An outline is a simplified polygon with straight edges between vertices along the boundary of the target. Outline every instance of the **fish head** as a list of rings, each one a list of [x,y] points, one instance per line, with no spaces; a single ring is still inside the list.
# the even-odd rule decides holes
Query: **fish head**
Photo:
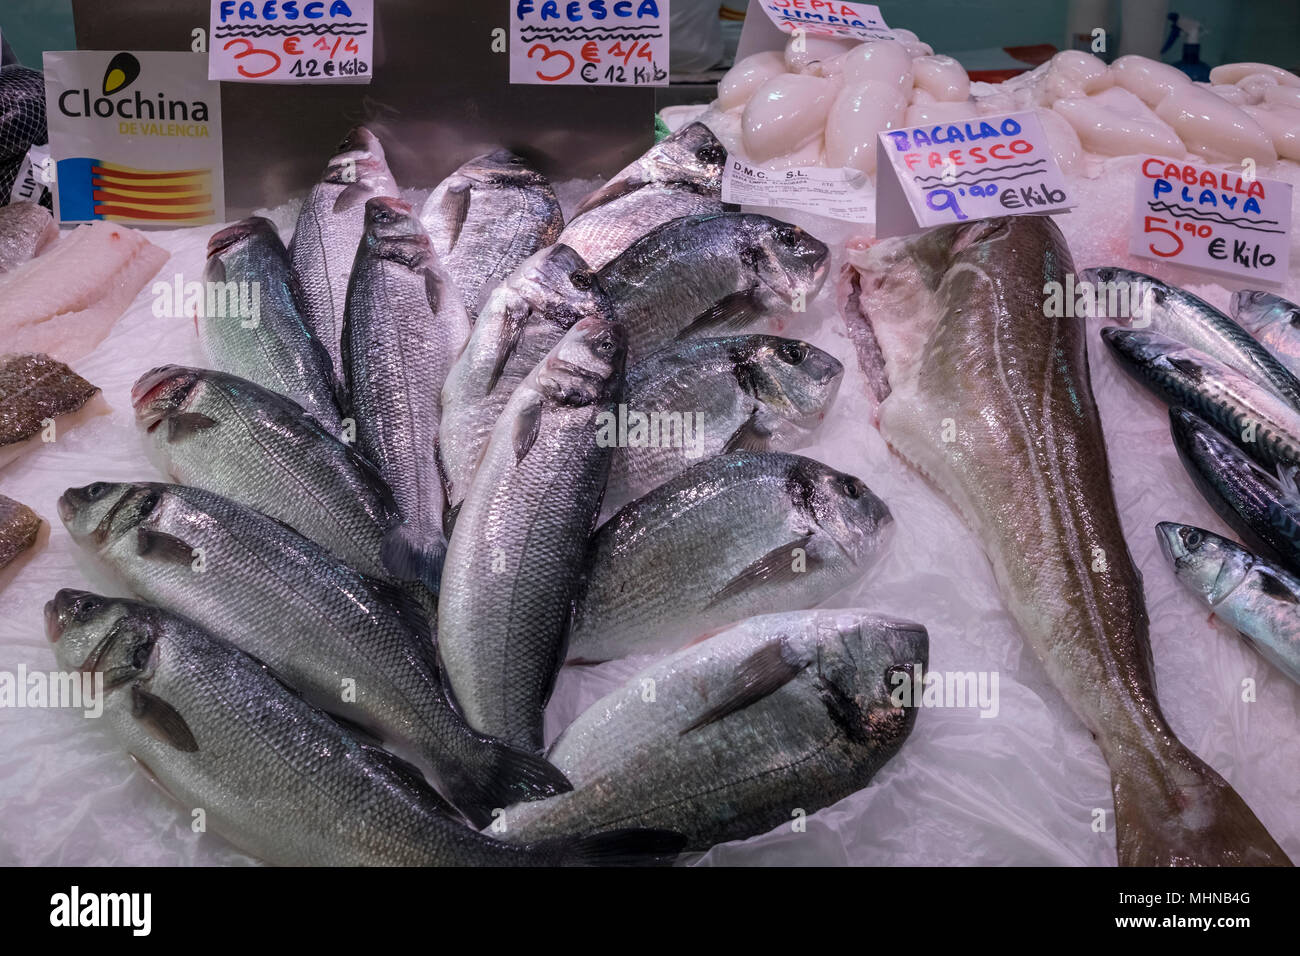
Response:
[[[725,147],[707,126],[695,121],[667,137],[644,155],[646,179],[651,181],[672,182],[687,182],[706,190],[720,190],[722,171],[728,155]]]
[[[335,204],[335,212],[347,210],[360,196],[396,195],[398,190],[388,166],[384,150],[378,138],[363,126],[357,126],[347,134],[330,160],[321,178],[322,183],[344,187]]]
[[[189,408],[197,397],[196,393],[204,374],[201,370],[175,365],[156,367],[141,376],[132,387],[131,396],[137,423],[151,433],[163,422],[173,415]]]
[[[1281,324],[1293,327],[1300,327],[1300,308],[1270,292],[1251,290],[1241,290],[1233,293],[1231,301],[1231,314],[1251,333],[1258,333],[1275,324]]]
[[[820,289],[827,275],[829,263],[829,250],[826,245],[799,227],[763,216],[751,216],[746,224],[744,244],[740,252],[741,261],[752,271],[760,283],[788,306],[801,296],[806,304]]]
[[[264,217],[253,216],[239,221],[218,231],[210,237],[207,247],[207,265],[204,277],[209,281],[224,281],[228,271],[240,273],[250,271],[242,266],[258,261],[262,256],[276,256],[288,262],[287,252],[273,223]]]
[[[811,525],[810,530],[824,531],[855,564],[859,564],[876,551],[887,528],[893,520],[888,507],[859,479],[852,475],[838,471],[812,459],[792,455],[793,461],[789,475],[788,486],[795,520]]]
[[[134,680],[149,677],[157,663],[157,610],[134,601],[102,596],[76,589],[62,589],[44,608],[46,632],[61,666],[68,670],[103,674],[105,690],[109,690]]]
[[[831,355],[803,341],[770,336],[746,336],[739,340],[733,362],[737,377],[743,389],[785,419],[803,428],[811,428],[820,423],[836,395],[843,375],[843,365]]]
[[[57,508],[61,519],[72,538],[80,545],[100,550],[133,530],[159,506],[163,495],[162,487],[147,483],[122,483],[96,482],[83,487],[67,489],[58,501]]]
[[[609,321],[613,318],[613,305],[597,276],[580,254],[566,245],[557,243],[536,253],[517,268],[515,274],[507,281],[530,306],[535,315],[563,329],[568,329],[581,319],[588,317]]]
[[[1148,326],[1173,291],[1169,286],[1152,276],[1119,267],[1105,266],[1078,270],[1079,289],[1091,296],[1092,316],[1109,318],[1126,325],[1137,320],[1140,327]]]
[[[611,400],[621,386],[627,351],[627,337],[622,325],[597,318],[586,318],[579,321],[570,329],[538,368],[536,374],[538,391],[557,404],[572,407],[580,407]]]
[[[525,158],[507,149],[501,148],[470,160],[458,169],[457,173],[479,183],[523,187],[549,187],[549,181],[529,164]]]
[[[376,196],[365,202],[365,219],[364,248],[369,255],[399,263],[408,269],[436,268],[437,262],[431,239],[411,205],[397,198],[386,196]]]
[[[1180,582],[1212,605],[1217,604],[1244,580],[1253,562],[1247,552],[1218,535],[1200,528],[1172,522],[1160,522],[1156,529],[1160,547]]]

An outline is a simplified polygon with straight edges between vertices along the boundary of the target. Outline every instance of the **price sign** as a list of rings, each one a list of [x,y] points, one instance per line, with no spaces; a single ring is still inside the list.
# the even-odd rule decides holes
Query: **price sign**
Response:
[[[608,85],[617,86],[666,86],[669,78],[669,0],[511,0],[510,82],[516,84]]]
[[[211,80],[289,84],[346,83],[369,83],[373,72],[374,0],[212,0],[211,6],[208,75]]]
[[[877,6],[863,3],[837,2],[833,0],[760,0],[759,5],[770,21],[787,34],[799,29],[809,34],[827,35],[862,42],[896,38],[887,26]]]

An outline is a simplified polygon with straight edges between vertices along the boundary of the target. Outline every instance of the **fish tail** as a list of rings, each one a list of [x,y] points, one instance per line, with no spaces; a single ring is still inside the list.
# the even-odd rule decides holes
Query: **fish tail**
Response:
[[[405,581],[420,581],[434,594],[438,593],[447,548],[445,540],[437,534],[430,538],[408,523],[402,523],[395,526],[386,533],[381,544],[381,560],[386,570],[397,579]]]
[[[561,838],[539,842],[526,848],[529,854],[539,865],[592,867],[605,866],[670,866],[686,846],[686,837],[673,831],[657,829],[617,829],[575,838]]]
[[[572,790],[572,784],[562,772],[542,756],[515,748],[503,742],[489,738],[476,743],[471,759],[462,763],[452,797],[457,807],[476,827],[481,828],[491,822],[496,811],[520,802],[539,800]]]
[[[1291,866],[1291,861],[1243,800],[1225,780],[1186,747],[1177,743],[1151,773],[1133,770],[1115,773],[1112,782],[1116,816],[1118,857],[1120,866]]]

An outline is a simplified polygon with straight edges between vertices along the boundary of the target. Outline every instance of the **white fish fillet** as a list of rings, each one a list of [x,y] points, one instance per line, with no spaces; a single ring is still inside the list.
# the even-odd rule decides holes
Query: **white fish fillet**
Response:
[[[0,207],[0,276],[8,272],[42,253],[59,238],[59,230],[48,210],[36,203],[28,201],[21,201]]]

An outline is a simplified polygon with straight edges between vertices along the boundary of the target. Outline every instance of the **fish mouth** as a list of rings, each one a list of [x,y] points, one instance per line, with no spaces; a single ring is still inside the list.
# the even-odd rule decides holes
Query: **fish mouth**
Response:
[[[1156,525],[1157,539],[1162,552],[1171,565],[1177,568],[1187,551],[1182,541],[1182,532],[1183,526],[1172,522],[1160,522]]]
[[[218,231],[210,237],[207,247],[207,257],[210,258],[251,237],[265,227],[261,225],[267,221],[256,217],[242,220]]]
[[[57,643],[74,617],[75,609],[79,602],[92,596],[90,592],[78,589],[64,588],[57,592],[53,598],[44,605],[44,617],[46,636],[51,643]]]
[[[379,196],[367,200],[366,205],[367,218],[373,223],[392,223],[405,220],[413,215],[413,207],[408,203],[395,197]]]
[[[195,376],[186,374],[188,370],[176,365],[168,365],[155,368],[144,374],[132,387],[131,398],[138,423],[150,431],[182,404],[195,380]]]
[[[379,139],[365,126],[356,126],[349,131],[340,142],[335,153],[358,152],[374,152],[379,145]]]
[[[77,503],[70,497],[76,489],[68,489],[59,498],[56,505],[57,511],[61,520],[66,524],[74,518],[77,510]]]

